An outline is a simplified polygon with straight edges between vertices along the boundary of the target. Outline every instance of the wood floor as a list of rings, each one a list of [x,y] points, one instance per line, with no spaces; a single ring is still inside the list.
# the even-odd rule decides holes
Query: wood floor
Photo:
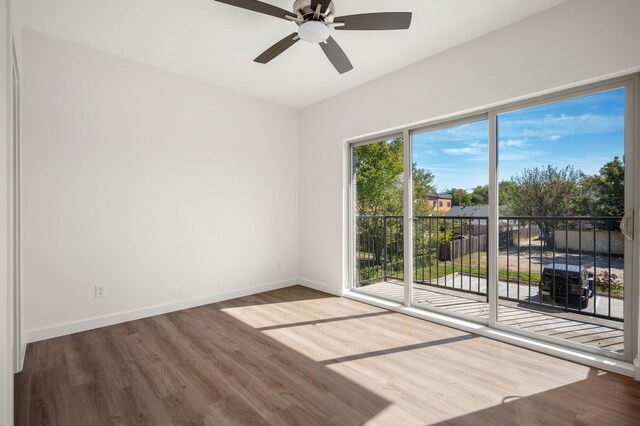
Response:
[[[388,311],[300,287],[294,287],[30,344],[23,372],[15,377],[15,421],[17,425],[263,425],[349,425],[372,424],[399,425],[452,424],[466,425],[547,424],[640,425],[640,382]]]
[[[624,349],[624,336],[623,323],[610,320],[605,320],[577,314],[553,313],[553,309],[538,308],[530,305],[518,306],[516,302],[505,301],[501,300],[499,312],[502,324],[528,331],[611,351],[622,353]],[[414,284],[414,303],[443,308],[449,311],[464,314],[483,319],[489,319],[489,304],[483,301],[473,299],[463,293],[431,287],[424,285]],[[391,299],[404,300],[404,284],[388,282],[382,282],[361,287],[361,291]]]

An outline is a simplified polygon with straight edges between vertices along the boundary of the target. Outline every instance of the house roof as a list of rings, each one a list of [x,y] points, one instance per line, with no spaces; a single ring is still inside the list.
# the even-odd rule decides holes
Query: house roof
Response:
[[[436,194],[430,193],[426,195],[425,198],[430,198],[447,199],[452,199],[452,194]]]
[[[488,217],[489,213],[488,205],[482,205],[478,206],[452,206],[450,210],[446,212],[446,216],[454,216],[477,217]]]

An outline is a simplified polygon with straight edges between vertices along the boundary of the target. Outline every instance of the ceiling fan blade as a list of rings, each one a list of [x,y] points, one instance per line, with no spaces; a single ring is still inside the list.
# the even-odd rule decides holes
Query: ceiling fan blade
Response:
[[[216,0],[216,1],[241,8],[260,13],[272,16],[279,18],[288,20],[287,16],[297,18],[297,15],[291,12],[269,4],[255,0]]]
[[[269,48],[254,60],[254,62],[265,64],[269,62],[281,54],[300,40],[300,39],[297,33],[292,33],[281,40]]]
[[[353,69],[353,67],[350,61],[345,53],[333,38],[329,37],[325,43],[320,43],[321,48],[339,73],[343,74]]]
[[[384,12],[382,13],[370,13],[344,16],[335,18],[334,23],[344,23],[344,26],[336,26],[335,30],[396,30],[407,29],[411,26],[412,12]]]
[[[332,0],[312,0],[311,3],[311,10],[315,11],[317,7],[318,4],[322,5],[321,10],[320,8],[320,13],[325,13],[327,10],[331,1]]]

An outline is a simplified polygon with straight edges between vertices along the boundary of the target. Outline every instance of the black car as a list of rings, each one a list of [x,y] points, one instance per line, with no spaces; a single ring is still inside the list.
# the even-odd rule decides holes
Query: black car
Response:
[[[548,264],[544,266],[541,281],[540,289],[542,294],[551,296],[557,303],[562,304],[579,306],[583,309],[588,306],[589,298],[594,296],[594,282],[593,273],[589,272],[586,268],[575,265],[560,263],[554,264]]]

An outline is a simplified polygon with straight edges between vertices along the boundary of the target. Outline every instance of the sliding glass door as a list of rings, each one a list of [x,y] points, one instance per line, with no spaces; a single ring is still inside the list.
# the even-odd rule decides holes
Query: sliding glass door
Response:
[[[403,152],[404,144],[401,135],[380,140],[370,141],[352,147],[352,189],[353,209],[352,214],[354,226],[353,244],[354,250],[354,286],[363,291],[385,298],[396,300],[404,300],[404,248],[403,205],[404,194],[403,183]]]
[[[560,339],[577,346],[587,346],[622,355],[625,348],[625,283],[632,272],[625,265],[626,239],[620,226],[626,211],[632,209],[632,204],[625,200],[625,187],[632,186],[629,161],[633,161],[632,156],[625,156],[626,86],[614,88],[497,114],[499,225],[498,278],[499,296],[498,323],[507,327],[546,338]]]
[[[635,162],[633,146],[636,142],[634,114],[637,86],[637,75],[492,109],[472,115],[403,130],[403,134],[352,144],[351,245],[352,289],[412,306],[468,320],[521,335],[614,358],[631,360],[638,285],[632,279],[632,251]]]
[[[412,132],[413,186],[413,284],[412,302],[418,306],[427,306],[458,315],[488,319],[489,313],[487,286],[488,172],[488,120],[484,117],[475,117],[458,123],[432,127]]]

